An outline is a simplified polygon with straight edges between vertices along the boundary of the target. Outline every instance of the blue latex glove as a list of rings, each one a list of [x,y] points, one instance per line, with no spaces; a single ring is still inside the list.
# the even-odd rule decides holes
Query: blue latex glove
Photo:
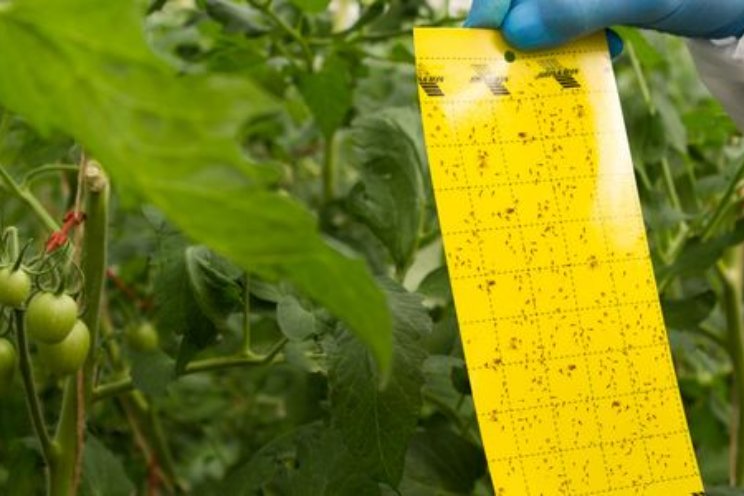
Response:
[[[507,0],[475,0],[465,25],[470,27],[501,28],[508,41],[516,47],[525,50],[543,48],[559,45],[577,37],[614,25],[627,25],[657,30],[690,37],[715,39],[744,35],[744,0],[512,0],[511,6]]]

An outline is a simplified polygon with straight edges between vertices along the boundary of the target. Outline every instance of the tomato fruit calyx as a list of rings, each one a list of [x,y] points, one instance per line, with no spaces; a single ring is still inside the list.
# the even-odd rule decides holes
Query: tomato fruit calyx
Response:
[[[4,391],[11,385],[17,364],[17,354],[14,346],[8,339],[0,338],[0,392]]]
[[[21,308],[31,293],[31,277],[21,268],[14,270],[8,267],[0,268],[0,305],[7,306],[13,308]]]
[[[57,295],[49,292],[43,292],[35,295],[28,304],[25,315],[25,323],[27,332],[30,337],[44,344],[53,344],[58,343],[65,339],[72,330],[76,323],[78,311],[78,306],[74,299],[65,293]]]
[[[53,373],[57,375],[66,375],[74,373],[82,367],[86,360],[90,349],[90,333],[88,328],[84,322],[77,320],[74,324],[72,329],[68,334],[61,342],[53,344],[38,343],[39,358],[48,368]]]

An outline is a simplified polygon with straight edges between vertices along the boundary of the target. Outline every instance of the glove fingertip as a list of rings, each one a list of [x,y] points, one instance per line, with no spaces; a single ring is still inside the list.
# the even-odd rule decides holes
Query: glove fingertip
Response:
[[[611,29],[606,30],[607,35],[607,39],[611,57],[614,60],[622,54],[624,50],[624,42],[618,33]]]
[[[533,2],[525,2],[517,5],[510,10],[503,22],[502,29],[505,37],[510,44],[517,48],[524,50],[532,50],[554,46],[562,43],[568,40],[555,34],[546,26],[540,13],[537,4]]]
[[[510,4],[510,0],[474,0],[468,16],[464,23],[464,27],[477,28],[497,29],[501,27],[504,18],[509,8]]]

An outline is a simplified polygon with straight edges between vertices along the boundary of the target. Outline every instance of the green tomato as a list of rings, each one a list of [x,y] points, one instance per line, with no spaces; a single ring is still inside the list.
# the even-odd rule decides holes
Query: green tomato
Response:
[[[27,332],[30,337],[46,344],[59,343],[67,337],[77,321],[78,307],[73,298],[66,294],[56,295],[52,293],[44,292],[34,296],[27,306],[25,318]]]
[[[31,279],[27,273],[21,269],[12,272],[10,268],[2,268],[0,271],[0,304],[14,308],[20,308],[28,297],[31,291]]]
[[[156,328],[149,322],[145,322],[129,328],[126,335],[127,342],[132,349],[142,352],[148,352],[155,351],[159,346],[159,338]]]
[[[11,385],[13,378],[17,362],[17,356],[15,348],[11,342],[4,338],[0,338],[0,392],[4,391]]]
[[[38,343],[39,358],[49,369],[53,373],[57,375],[65,375],[74,373],[82,367],[86,360],[90,347],[90,334],[88,328],[82,321],[77,320],[72,329],[64,340],[55,344],[50,344]]]

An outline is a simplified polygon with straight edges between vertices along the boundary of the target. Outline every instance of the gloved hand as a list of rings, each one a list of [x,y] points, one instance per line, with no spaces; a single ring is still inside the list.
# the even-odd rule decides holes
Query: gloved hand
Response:
[[[509,42],[519,49],[537,49],[558,45],[580,36],[614,25],[627,25],[652,29],[689,37],[715,39],[744,35],[744,0],[512,0],[510,6],[508,0],[473,0],[473,5],[465,25],[469,27],[500,28]]]

